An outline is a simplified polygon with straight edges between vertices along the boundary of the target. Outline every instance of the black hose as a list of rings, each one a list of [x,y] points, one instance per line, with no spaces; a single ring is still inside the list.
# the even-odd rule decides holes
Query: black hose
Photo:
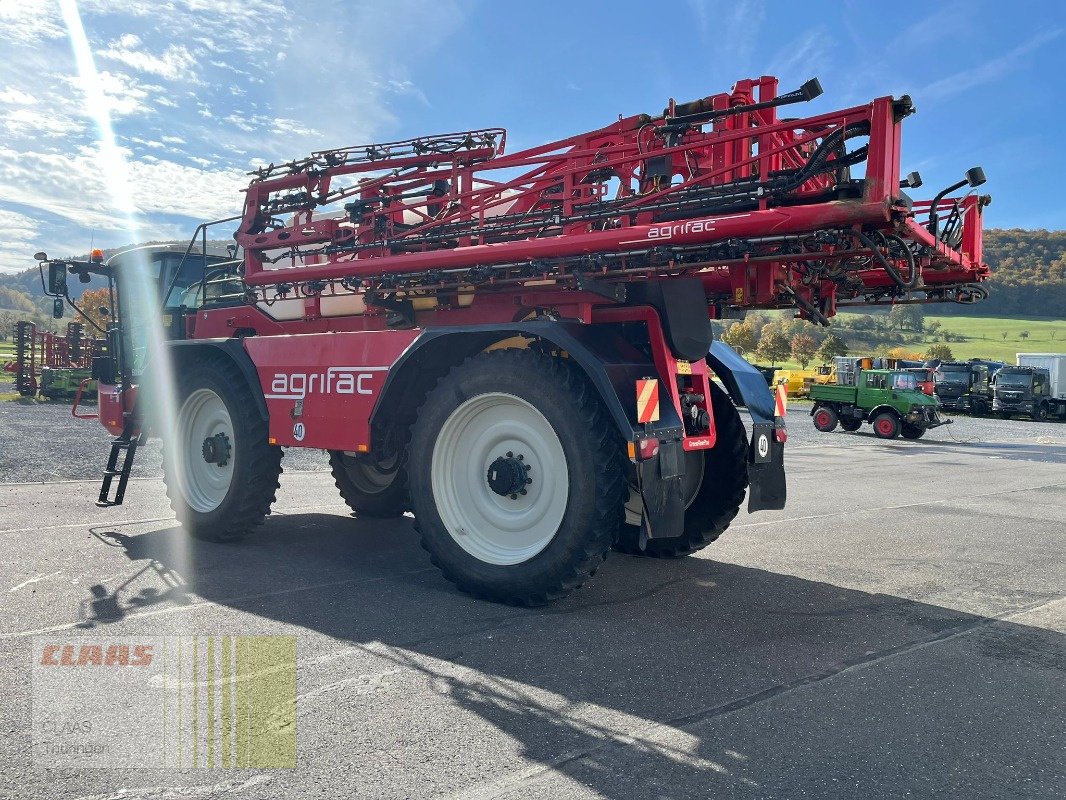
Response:
[[[886,241],[897,241],[906,256],[909,268],[909,275],[906,281],[892,263],[885,258],[873,240],[860,230],[852,232],[873,254],[882,267],[899,288],[906,291],[911,291],[917,287],[920,274],[913,254],[900,237],[894,234],[883,237]]]

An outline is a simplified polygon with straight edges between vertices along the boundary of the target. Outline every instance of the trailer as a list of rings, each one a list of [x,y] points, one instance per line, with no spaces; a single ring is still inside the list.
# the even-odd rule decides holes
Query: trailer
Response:
[[[803,118],[779,119],[777,110],[820,95],[816,79],[781,95],[775,77],[740,80],[730,91],[618,119],[599,129],[507,154],[502,127],[325,150],[253,171],[241,216],[200,225],[183,254],[144,249],[100,264],[38,258],[54,294],[64,295],[66,274],[100,273],[113,282],[116,298],[107,356],[93,365],[101,384],[100,420],[115,435],[98,503],[122,503],[133,455],[148,433],[164,436],[166,489],[178,518],[190,535],[215,541],[239,540],[263,520],[274,502],[284,447],[327,449],[338,491],[358,517],[413,515],[424,546],[449,580],[479,597],[533,605],[563,596],[591,576],[611,548],[635,555],[669,557],[692,554],[720,538],[747,498],[749,512],[785,506],[784,412],[757,371],[713,337],[710,321],[757,308],[782,308],[824,325],[840,307],[901,302],[977,302],[985,296],[980,229],[988,196],[948,197],[956,189],[985,182],[979,167],[929,201],[912,200],[904,190],[921,184],[915,173],[900,181],[901,124],[915,109],[906,95]],[[209,231],[233,231],[234,253],[209,253]],[[750,437],[735,405],[751,414]]]

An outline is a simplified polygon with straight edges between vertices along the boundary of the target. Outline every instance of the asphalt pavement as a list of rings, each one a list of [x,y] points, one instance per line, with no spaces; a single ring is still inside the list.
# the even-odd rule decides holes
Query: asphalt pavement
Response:
[[[84,438],[55,418],[73,444],[58,458],[30,416],[3,404],[0,500],[0,638],[1,797],[50,798],[586,798],[939,798],[1066,797],[1066,425],[965,419],[920,441],[885,442],[867,434],[817,434],[801,407],[790,412],[788,509],[740,516],[723,539],[697,556],[671,562],[612,555],[589,583],[560,603],[531,611],[472,600],[443,580],[418,545],[411,520],[358,520],[348,514],[318,456],[290,457],[275,512],[257,534],[240,544],[191,544],[175,524],[151,461],[131,484],[124,507],[107,510],[93,506],[98,483],[83,478],[81,462],[103,457],[106,437],[82,457]],[[296,766],[291,769],[41,769],[31,758],[31,642],[42,635],[76,642],[95,637],[223,634],[292,635],[297,639]]]

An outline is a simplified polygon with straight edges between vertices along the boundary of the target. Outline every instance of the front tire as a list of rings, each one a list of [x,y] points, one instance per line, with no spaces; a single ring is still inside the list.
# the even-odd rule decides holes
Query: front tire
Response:
[[[901,433],[904,438],[912,440],[916,440],[922,437],[926,431],[925,428],[907,423],[903,423],[901,427]]]
[[[677,537],[648,539],[644,550],[640,549],[640,526],[628,522],[623,527],[615,549],[626,554],[664,558],[675,558],[689,555],[705,548],[720,537],[738,514],[748,486],[747,458],[748,438],[739,413],[724,391],[711,383],[711,400],[717,436],[716,446],[708,450],[686,452],[686,479],[692,456],[702,456],[702,469],[694,496],[687,503],[682,536]]]
[[[282,448],[268,444],[268,423],[260,416],[251,386],[233,363],[214,360],[201,365],[179,383],[177,411],[172,440],[165,440],[164,477],[167,494],[178,520],[191,536],[208,541],[223,542],[239,540],[263,521],[275,499],[281,472]]]
[[[901,429],[900,419],[895,414],[888,412],[883,412],[872,419],[872,426],[877,437],[884,439],[895,439],[900,435]]]
[[[405,465],[399,456],[383,463],[374,463],[367,457],[350,456],[341,451],[330,451],[330,464],[335,483],[343,500],[358,517],[391,518],[401,516],[410,506]]]
[[[621,526],[625,487],[621,442],[593,388],[563,362],[532,350],[505,349],[480,354],[452,369],[429,394],[411,431],[409,476],[412,503],[423,546],[448,580],[475,596],[513,604],[539,605],[566,595],[589,577],[604,559]]]

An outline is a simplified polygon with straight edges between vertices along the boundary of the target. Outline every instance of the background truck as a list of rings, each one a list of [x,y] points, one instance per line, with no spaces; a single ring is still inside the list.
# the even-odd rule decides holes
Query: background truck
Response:
[[[927,430],[949,422],[941,420],[937,412],[937,400],[918,389],[916,377],[906,370],[858,370],[853,382],[834,385],[813,385],[809,394],[814,403],[811,412],[815,428],[823,432],[830,432],[840,425],[845,431],[857,431],[864,421],[869,421],[878,437],[888,439],[895,438],[902,434],[907,439],[919,439]]]
[[[1006,365],[995,374],[993,410],[1006,419],[1016,414],[1025,414],[1036,420],[1045,420],[1052,416],[1066,417],[1066,354],[1018,353],[1016,366]]]
[[[396,516],[412,510],[423,544],[446,577],[468,592],[504,602],[538,604],[562,596],[589,578],[612,547],[632,555],[682,556],[708,546],[726,530],[747,494],[749,511],[784,507],[784,415],[758,372],[712,336],[711,321],[755,308],[786,308],[822,324],[840,307],[897,301],[974,303],[985,296],[980,227],[987,196],[948,197],[955,189],[985,181],[978,167],[925,203],[905,196],[918,176],[900,180],[900,125],[915,110],[908,97],[890,98],[806,118],[778,119],[777,109],[821,94],[817,80],[780,95],[775,78],[738,81],[731,91],[614,120],[603,128],[505,155],[506,130],[493,128],[322,151],[254,171],[240,217],[200,225],[183,255],[148,249],[100,264],[37,257],[53,294],[65,295],[67,274],[100,273],[113,283],[116,297],[106,357],[94,360],[102,423],[115,434],[98,503],[121,503],[134,453],[149,431],[164,437],[166,489],[182,526],[195,537],[228,542],[248,534],[272,508],[285,447],[327,449],[340,495],[359,516]],[[222,258],[208,251],[209,228],[232,231],[238,251]],[[750,438],[732,400],[753,416]]]
[[[936,398],[943,409],[964,411],[979,415],[988,413],[992,406],[992,400],[988,366],[979,362],[941,362],[934,372],[935,390]]]
[[[924,393],[928,395],[935,395],[935,371],[933,368],[924,366],[915,366],[913,367],[906,367],[905,371],[915,375],[916,382],[919,389]]]

